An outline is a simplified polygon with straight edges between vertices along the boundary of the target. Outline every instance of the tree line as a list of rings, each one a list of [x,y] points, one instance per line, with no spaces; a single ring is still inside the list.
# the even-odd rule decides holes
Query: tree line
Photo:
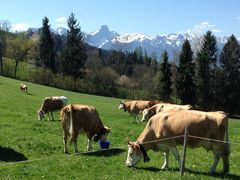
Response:
[[[44,17],[42,21],[42,26],[37,35],[30,31],[26,33],[13,34],[8,32],[8,24],[1,26],[0,35],[0,73],[3,75],[47,85],[75,91],[99,95],[110,96],[133,99],[156,99],[183,104],[191,104],[196,108],[209,111],[214,110],[223,110],[232,115],[239,114],[240,108],[240,46],[238,41],[234,35],[230,35],[219,56],[216,37],[209,31],[204,34],[198,51],[195,54],[188,39],[183,43],[181,51],[174,62],[169,60],[167,51],[163,52],[159,62],[153,54],[150,58],[140,47],[133,52],[125,52],[114,50],[109,51],[92,47],[85,42],[81,29],[73,13],[71,13],[67,21],[68,27],[68,31],[66,36],[62,36],[52,33],[50,27],[48,18]],[[31,70],[23,66],[19,67],[19,63],[23,61],[27,64],[32,64]],[[14,62],[13,68],[13,73],[10,73],[9,63],[11,58]],[[24,71],[25,77],[18,75],[17,71]]]

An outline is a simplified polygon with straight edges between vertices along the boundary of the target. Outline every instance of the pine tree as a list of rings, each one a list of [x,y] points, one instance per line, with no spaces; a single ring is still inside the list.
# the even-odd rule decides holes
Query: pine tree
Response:
[[[216,71],[217,51],[216,39],[215,37],[212,33],[211,31],[207,31],[203,38],[203,43],[200,50],[197,54],[197,84],[198,94],[198,105],[202,108],[206,110],[208,110],[213,109],[215,102],[215,75]]]
[[[220,102],[223,106],[224,110],[231,114],[231,116],[234,112],[238,111],[239,113],[240,109],[240,59],[240,46],[235,36],[233,35],[231,36],[230,36],[227,42],[224,46],[221,53],[220,58],[220,64],[222,72],[222,77],[221,77],[223,84],[222,82],[221,94],[218,96],[221,97],[221,102]]]
[[[196,90],[196,86],[194,80],[195,71],[194,70],[193,57],[193,53],[191,49],[191,46],[187,38],[183,44],[179,58],[179,64],[177,69],[176,86],[177,91],[177,96],[181,101],[182,104],[190,104],[194,105],[195,103]]]
[[[155,91],[158,96],[160,100],[169,101],[170,101],[171,91],[171,83],[172,85],[171,78],[171,65],[168,61],[168,55],[167,51],[164,51],[162,55],[162,63],[160,63],[160,66],[156,76],[156,81]]]
[[[87,58],[86,46],[84,41],[83,36],[74,14],[72,12],[68,19],[68,25],[69,31],[68,29],[67,37],[62,54],[62,69],[64,74],[73,76],[75,78],[73,79],[79,78],[83,78],[85,74],[85,72],[86,66],[85,66]]]
[[[39,62],[36,63],[39,65],[50,69],[54,72],[56,72],[55,65],[54,49],[54,45],[52,36],[50,30],[50,25],[48,25],[49,21],[50,20],[46,17],[44,17],[44,18],[42,21],[42,25],[40,38],[39,47],[39,55],[40,57]]]

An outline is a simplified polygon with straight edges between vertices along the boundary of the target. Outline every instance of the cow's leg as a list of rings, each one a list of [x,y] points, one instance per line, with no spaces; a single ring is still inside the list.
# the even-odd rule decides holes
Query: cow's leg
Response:
[[[68,153],[67,146],[68,133],[64,130],[63,140],[64,148],[64,153]]]
[[[91,142],[91,139],[89,137],[88,140],[87,150],[90,151],[93,149]]]
[[[229,156],[224,156],[222,157],[223,161],[223,173],[226,174],[229,172]]]
[[[173,154],[175,158],[178,162],[179,166],[180,169],[181,167],[181,162],[180,155],[176,147],[174,147],[170,148],[170,149]]]
[[[47,112],[48,117],[48,121],[50,121],[50,119],[49,112]]]
[[[222,154],[223,164],[223,173],[226,174],[229,172],[229,160],[230,148],[228,143],[226,143],[225,145],[224,143],[224,148],[222,149],[224,149],[222,153],[220,154]]]
[[[134,122],[137,122],[138,124],[138,114],[133,114],[134,116]]]
[[[209,172],[211,174],[213,174],[215,171],[217,166],[220,159],[220,157],[218,153],[214,153],[214,159],[213,164]]]
[[[165,169],[168,168],[169,156],[169,150],[163,153],[164,157],[164,162],[161,168],[161,169]]]
[[[74,152],[77,153],[78,153],[77,140],[78,139],[72,141],[74,146]]]
[[[51,117],[53,121],[54,120],[53,113],[54,112],[49,112],[51,113]]]

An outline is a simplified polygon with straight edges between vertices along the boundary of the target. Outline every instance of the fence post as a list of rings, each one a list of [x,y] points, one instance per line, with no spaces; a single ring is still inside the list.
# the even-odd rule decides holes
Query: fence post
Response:
[[[181,166],[180,171],[182,177],[185,167],[186,154],[186,150],[188,142],[188,126],[186,126],[185,129],[184,140],[183,149],[183,153],[181,162]]]

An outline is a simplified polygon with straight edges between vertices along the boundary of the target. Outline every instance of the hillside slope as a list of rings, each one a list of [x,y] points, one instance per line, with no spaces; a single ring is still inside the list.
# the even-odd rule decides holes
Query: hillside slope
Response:
[[[170,169],[165,171],[159,170],[162,163],[162,153],[148,152],[152,160],[148,163],[140,162],[136,169],[126,168],[125,163],[127,152],[127,148],[126,139],[135,140],[143,129],[145,125],[144,123],[134,123],[133,118],[125,112],[119,110],[118,106],[120,99],[95,96],[84,94],[75,93],[58,89],[25,82],[28,86],[29,90],[29,94],[24,93],[19,90],[19,85],[21,81],[11,79],[0,76],[0,179],[174,179],[179,178],[180,174],[176,160],[170,155]],[[71,154],[66,156],[63,152],[62,132],[58,113],[54,113],[55,121],[37,121],[36,112],[40,106],[44,97],[52,95],[63,95],[69,98],[69,103],[79,103],[92,105],[96,107],[104,124],[112,128],[112,132],[108,138],[111,142],[110,148],[116,147],[112,151],[99,152],[82,155],[74,155],[72,145],[69,149]],[[213,158],[212,153],[208,153],[202,149],[188,149],[186,166],[188,169],[184,177],[190,179],[216,179],[206,173],[211,165]],[[231,145],[232,152],[230,162],[230,166],[231,174],[227,177],[232,178],[240,178],[240,162],[237,160],[240,156],[240,145]],[[229,124],[230,128],[230,138],[232,142],[237,142],[239,138],[240,126],[239,121],[232,120]],[[87,140],[85,135],[80,134],[78,141],[78,145],[80,152],[85,152],[86,148]],[[94,150],[99,150],[98,143],[93,143]],[[217,168],[217,172],[221,171],[222,165],[221,162]],[[220,177],[218,172],[215,176]],[[181,154],[181,145],[179,148]]]

